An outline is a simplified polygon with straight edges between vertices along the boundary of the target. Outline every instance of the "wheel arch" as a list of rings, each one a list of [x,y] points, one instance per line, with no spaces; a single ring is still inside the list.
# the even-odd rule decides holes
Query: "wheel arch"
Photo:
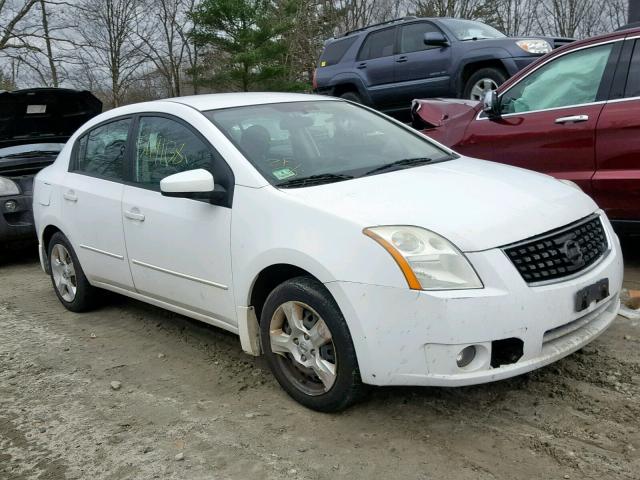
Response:
[[[467,82],[472,75],[479,70],[485,68],[493,68],[502,70],[506,77],[510,77],[507,66],[501,59],[493,57],[488,58],[470,59],[461,66],[459,75],[458,76],[458,81],[457,90],[460,97],[462,97]]]

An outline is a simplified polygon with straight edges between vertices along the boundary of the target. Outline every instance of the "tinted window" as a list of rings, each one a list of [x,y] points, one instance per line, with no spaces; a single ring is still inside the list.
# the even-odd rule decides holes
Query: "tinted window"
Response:
[[[428,23],[416,23],[401,27],[400,48],[400,53],[406,53],[434,48],[440,48],[438,47],[430,47],[424,44],[424,34],[431,32],[441,33],[439,29],[433,25]]]
[[[160,180],[167,176],[184,171],[201,168],[208,170],[216,177],[218,172],[214,171],[214,161],[217,157],[216,153],[210,146],[206,144],[187,127],[176,121],[162,117],[141,117],[136,142],[134,169],[134,182],[149,188],[159,189]]]
[[[359,60],[364,60],[371,59],[393,55],[394,51],[395,35],[396,28],[390,28],[369,34],[366,39],[358,57]]]
[[[610,54],[613,48],[613,44],[607,44],[570,53],[553,60],[526,77],[503,95],[501,101],[502,113],[516,113],[541,110],[596,102],[603,76]]]
[[[258,171],[272,184],[279,184],[312,176],[329,174],[354,176],[362,176],[374,169],[401,160],[420,158],[430,158],[436,161],[452,158],[449,154],[431,143],[427,139],[361,107],[340,101],[310,101],[240,107],[204,112],[231,140]]]
[[[327,45],[320,59],[320,65],[321,67],[334,65],[340,62],[346,52],[353,44],[357,37],[346,38],[342,40],[336,41]]]
[[[76,171],[114,180],[124,180],[124,161],[130,123],[130,118],[112,122],[93,129],[79,140],[77,154],[77,162]]]
[[[640,42],[636,41],[631,61],[625,92],[625,97],[636,97],[640,96]]]

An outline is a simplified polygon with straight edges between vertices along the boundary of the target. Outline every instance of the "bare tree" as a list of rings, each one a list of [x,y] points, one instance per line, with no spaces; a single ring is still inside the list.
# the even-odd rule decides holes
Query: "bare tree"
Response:
[[[136,72],[145,60],[141,52],[142,43],[136,34],[136,20],[141,17],[141,3],[137,0],[85,0],[78,8],[78,16],[77,31],[82,40],[82,47],[79,51],[80,56],[84,57],[85,62],[102,72],[108,79],[110,91],[110,102],[113,107],[119,106],[122,102],[127,90],[134,81]]]
[[[26,42],[27,34],[23,31],[19,29],[20,22],[24,20],[38,0],[0,0],[0,51],[5,49],[14,48],[24,48],[28,47],[28,43]]]

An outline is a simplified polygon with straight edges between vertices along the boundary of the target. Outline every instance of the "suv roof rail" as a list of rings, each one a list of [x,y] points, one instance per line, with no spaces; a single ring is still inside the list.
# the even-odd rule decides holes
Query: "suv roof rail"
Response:
[[[369,25],[359,28],[348,31],[340,36],[343,37],[347,36],[353,33],[367,30],[371,28],[399,22],[417,19],[419,17],[413,16],[405,16],[382,22]]]

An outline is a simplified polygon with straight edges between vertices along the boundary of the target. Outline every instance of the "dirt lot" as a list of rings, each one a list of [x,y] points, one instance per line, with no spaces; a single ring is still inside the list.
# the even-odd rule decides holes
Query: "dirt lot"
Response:
[[[557,364],[518,378],[484,386],[455,389],[423,388],[390,388],[374,390],[369,401],[339,415],[316,414],[297,405],[283,393],[261,360],[244,355],[235,336],[138,302],[114,296],[99,310],[82,316],[65,311],[56,298],[48,280],[31,254],[11,254],[0,267],[0,479],[273,479],[277,478],[310,479],[350,478],[389,479],[640,478],[640,322],[620,317],[598,341]],[[640,252],[627,247],[626,287],[640,289]],[[110,382],[122,382],[120,390],[112,390]]]

